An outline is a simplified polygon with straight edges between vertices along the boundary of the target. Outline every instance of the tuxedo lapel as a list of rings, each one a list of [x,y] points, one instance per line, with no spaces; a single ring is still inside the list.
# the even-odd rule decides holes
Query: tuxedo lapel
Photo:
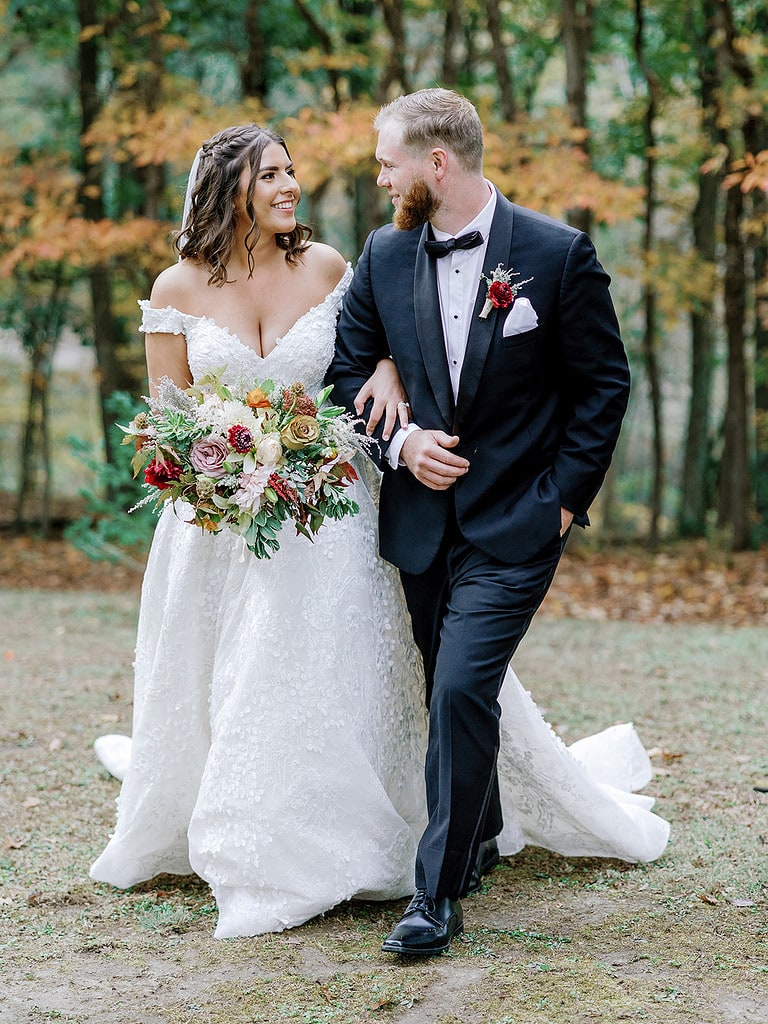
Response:
[[[423,243],[427,235],[428,228],[425,224],[417,251],[414,279],[414,302],[417,337],[427,375],[441,415],[448,430],[454,418],[454,402],[445,348],[439,299],[435,261],[426,255]]]
[[[480,281],[472,316],[465,355],[460,378],[453,433],[458,433],[464,422],[475,397],[499,314],[499,309],[493,308],[486,319],[481,319],[479,315],[484,305],[487,293],[487,282]],[[501,263],[505,269],[510,270],[510,256],[512,245],[513,217],[513,206],[497,192],[497,202],[491,228],[482,272],[487,276]]]

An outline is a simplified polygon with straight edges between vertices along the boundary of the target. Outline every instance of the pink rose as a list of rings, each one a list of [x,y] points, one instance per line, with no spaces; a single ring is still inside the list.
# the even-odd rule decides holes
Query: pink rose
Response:
[[[225,475],[224,462],[229,453],[226,443],[220,438],[213,436],[208,437],[194,442],[190,450],[190,463],[196,471],[211,477],[220,477]]]

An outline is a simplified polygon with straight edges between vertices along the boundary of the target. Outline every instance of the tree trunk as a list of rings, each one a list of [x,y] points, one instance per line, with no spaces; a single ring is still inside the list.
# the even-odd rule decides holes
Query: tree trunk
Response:
[[[759,234],[755,241],[753,253],[753,279],[755,291],[755,396],[756,442],[755,476],[759,514],[762,521],[764,532],[768,532],[768,194],[757,189],[750,194],[750,221],[758,226]],[[755,134],[750,143],[753,154],[768,149],[768,121],[763,113],[755,122]],[[756,14],[756,27],[765,37],[768,33],[768,11],[764,8]]]
[[[459,68],[455,50],[461,29],[462,19],[461,0],[447,0],[445,16],[442,64],[442,83],[447,88],[453,88],[457,85]]]
[[[485,0],[485,9],[487,25],[491,40],[491,54],[496,73],[501,111],[505,121],[512,123],[516,116],[516,105],[513,82],[508,63],[507,50],[503,41],[503,20],[500,8],[499,0]]]
[[[650,515],[648,543],[653,550],[658,546],[664,484],[664,443],[662,405],[661,376],[658,358],[656,328],[656,292],[650,276],[649,259],[654,243],[654,216],[656,201],[655,121],[659,88],[656,76],[645,63],[644,50],[644,15],[643,0],[635,0],[635,51],[638,62],[647,82],[648,98],[643,123],[645,150],[645,166],[644,171],[645,201],[643,243],[645,262],[641,305],[643,310],[643,334],[642,347],[648,383],[652,420],[652,483],[649,507]]]
[[[713,503],[711,415],[712,378],[715,358],[715,323],[713,299],[709,296],[698,300],[691,314],[691,358],[690,397],[681,484],[681,495],[678,513],[678,529],[682,536],[703,536],[706,531],[706,515]],[[718,92],[721,86],[716,53],[710,42],[716,26],[717,9],[715,0],[702,0],[704,23],[699,31],[691,24],[691,36],[698,39],[698,68],[703,131],[708,148],[713,151],[725,142],[725,136],[718,124]],[[698,195],[692,218],[692,226],[695,252],[702,264],[714,265],[716,260],[716,228],[723,173],[714,171],[698,174]]]
[[[108,462],[114,461],[114,452],[110,434],[111,418],[104,405],[107,398],[116,390],[135,390],[135,383],[122,368],[116,356],[116,347],[123,340],[113,311],[109,269],[101,264],[88,272],[93,314],[94,345],[98,369],[98,378],[105,451]],[[98,46],[95,35],[89,38],[83,32],[78,44],[79,76],[79,92],[81,112],[81,136],[89,129],[99,113],[100,105],[98,94]],[[81,152],[81,165],[83,173],[82,205],[85,218],[94,221],[103,220],[102,162],[90,160],[84,148]],[[78,12],[81,31],[99,22],[98,3],[94,0],[78,0]]]
[[[354,248],[357,253],[362,252],[366,240],[371,231],[380,225],[382,220],[379,204],[379,191],[373,176],[368,174],[353,178],[353,214]]]
[[[141,105],[148,114],[154,113],[162,103],[164,79],[164,59],[162,35],[166,25],[163,5],[157,0],[152,0],[146,5],[144,33],[147,43],[147,56],[144,72],[138,80],[138,87]],[[160,220],[163,214],[166,180],[166,169],[164,164],[150,164],[134,168],[134,174],[141,185],[144,195],[142,210],[143,215],[151,219]]]
[[[768,200],[765,194],[756,189],[750,196],[750,222],[761,225],[761,234],[753,248],[753,277],[755,292],[755,386],[754,390],[756,431],[755,480],[758,513],[765,531],[768,526],[768,241],[766,237],[766,225],[768,221]]]
[[[726,266],[724,280],[726,333],[728,350],[727,363],[727,397],[719,485],[718,526],[730,530],[732,550],[746,550],[751,544],[751,484],[748,452],[749,448],[747,378],[744,325],[746,309],[746,288],[745,253],[741,230],[744,203],[741,189],[735,187],[728,190],[726,201],[725,226]]]
[[[354,100],[362,97],[369,98],[377,94],[377,84],[375,62],[370,61],[371,38],[375,31],[378,8],[378,0],[337,0],[338,6],[343,13],[346,26],[343,33],[343,46],[364,55],[365,59],[365,67],[350,67],[346,74],[347,85],[350,99]]]
[[[574,147],[584,155],[585,162],[589,162],[589,146],[586,111],[587,91],[587,65],[592,41],[594,5],[592,0],[562,0],[562,34],[566,63],[566,96],[568,116],[571,126],[584,135],[574,142]],[[572,208],[567,211],[568,222],[575,227],[588,233],[591,229],[591,210],[584,208]]]
[[[51,515],[52,471],[48,398],[53,365],[53,355],[61,332],[63,317],[61,297],[62,269],[59,265],[54,273],[49,296],[38,301],[35,293],[35,282],[19,282],[19,290],[30,292],[29,312],[25,318],[22,340],[25,349],[30,355],[30,363],[27,405],[20,460],[21,471],[15,509],[15,529],[18,534],[31,522],[26,510],[30,499],[37,495],[40,500],[40,510],[34,521],[44,537],[49,534]]]
[[[754,337],[754,359],[755,363],[753,395],[754,399],[755,435],[754,469],[753,474],[757,511],[763,524],[768,526],[768,196],[760,189],[753,189],[746,198],[747,247],[751,252],[751,286],[754,303],[752,322]],[[755,114],[747,117],[742,127],[742,132],[746,153],[754,155],[768,148],[768,122],[763,114]]]
[[[382,100],[386,100],[390,89],[392,85],[397,85],[400,92],[407,93],[411,91],[410,79],[405,64],[405,56],[408,51],[404,20],[402,0],[381,0],[381,7],[385,25],[389,33],[391,41],[387,66],[384,72],[380,86],[380,93]]]
[[[317,40],[324,53],[328,56],[332,56],[334,52],[334,43],[332,37],[315,15],[304,0],[293,0],[295,7]],[[338,110],[341,104],[340,80],[338,71],[333,67],[329,67],[328,73],[334,100],[334,109]]]
[[[241,83],[244,96],[253,97],[263,102],[266,100],[268,87],[266,72],[266,60],[267,56],[266,43],[261,22],[262,0],[248,0],[245,16],[245,31],[247,39],[247,47],[246,60],[241,72]]]
[[[755,487],[750,470],[751,439],[749,418],[755,393],[755,381],[748,378],[745,327],[747,316],[748,286],[747,278],[748,252],[745,236],[752,228],[745,220],[744,197],[739,186],[729,188],[726,204],[725,238],[726,250],[726,269],[724,281],[726,322],[728,342],[728,388],[719,508],[719,523],[731,529],[733,549],[740,550],[750,547],[752,542],[752,522],[755,509]],[[723,55],[743,90],[755,90],[755,76],[748,53],[740,44],[729,0],[719,0],[718,9]],[[756,154],[766,141],[766,121],[760,95],[748,95],[740,101],[746,112],[741,131],[745,154]],[[763,223],[754,242],[752,265],[759,273],[765,269],[765,227]],[[767,326],[755,324],[756,349],[766,344]],[[728,153],[730,166],[735,156],[732,147]],[[766,18],[764,11],[759,16],[764,25]]]

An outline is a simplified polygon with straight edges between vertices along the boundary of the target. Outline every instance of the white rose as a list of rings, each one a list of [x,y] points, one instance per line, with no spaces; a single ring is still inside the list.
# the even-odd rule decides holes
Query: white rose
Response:
[[[279,436],[273,433],[266,436],[262,439],[257,448],[255,457],[257,462],[264,465],[276,465],[282,457],[283,448]]]

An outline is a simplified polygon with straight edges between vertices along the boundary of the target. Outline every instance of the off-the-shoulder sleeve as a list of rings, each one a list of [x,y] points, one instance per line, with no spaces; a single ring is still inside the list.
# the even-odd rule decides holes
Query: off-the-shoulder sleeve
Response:
[[[185,314],[170,306],[160,309],[151,307],[148,300],[140,300],[138,304],[142,313],[142,317],[139,331],[150,333],[156,333],[185,334]]]

